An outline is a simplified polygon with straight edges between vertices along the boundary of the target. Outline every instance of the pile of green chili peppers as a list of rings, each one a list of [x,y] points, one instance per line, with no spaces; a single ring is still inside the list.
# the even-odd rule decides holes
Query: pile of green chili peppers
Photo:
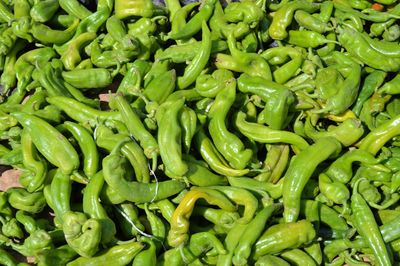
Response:
[[[86,1],[86,6],[77,0],[0,0],[0,164],[3,168],[19,170],[19,185],[0,192],[0,265],[98,266],[103,265],[161,266],[200,265],[237,266],[400,265],[400,97],[400,4],[394,0],[285,0],[279,1],[257,0],[228,1],[208,0],[183,4],[178,0],[167,0],[158,6],[150,0],[108,0]]]

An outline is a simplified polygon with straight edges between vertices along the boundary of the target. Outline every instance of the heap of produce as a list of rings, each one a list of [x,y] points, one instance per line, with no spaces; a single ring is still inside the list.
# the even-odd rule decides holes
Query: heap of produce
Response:
[[[400,5],[394,0],[340,0],[322,1],[300,0],[249,0],[222,2],[218,0],[184,3],[174,0],[156,4],[149,0],[105,0],[80,2],[76,0],[0,0],[0,164],[8,170],[0,177],[1,183],[6,182],[10,171],[18,172],[18,182],[0,191],[0,265],[40,265],[58,266],[143,265],[216,265],[220,266],[321,265],[400,265],[400,122]]]

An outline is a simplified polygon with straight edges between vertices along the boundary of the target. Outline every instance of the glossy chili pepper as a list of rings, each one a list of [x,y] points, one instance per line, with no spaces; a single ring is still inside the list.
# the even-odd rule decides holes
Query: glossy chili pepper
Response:
[[[0,263],[4,264],[2,265],[13,266],[17,266],[18,263],[16,258],[14,257],[7,251],[2,248],[0,250]]]
[[[95,68],[91,69],[73,70],[65,72],[66,71],[62,72],[62,76],[66,82],[70,83],[73,86],[77,88],[89,89],[92,88],[101,88],[109,86],[112,83],[113,79],[112,73],[106,69],[102,68]]]
[[[148,167],[148,161],[144,154],[143,149],[137,143],[133,141],[129,141],[123,145],[121,149],[121,153],[127,158],[134,170],[136,179],[140,182],[147,183],[150,181],[150,175]],[[105,149],[110,152],[118,145],[119,141],[123,139],[128,137],[128,134],[125,135],[121,133],[114,134],[111,128],[109,128],[106,126],[101,125],[96,128],[95,135],[96,143],[99,147]]]
[[[224,243],[225,249],[226,247],[227,254],[221,254],[218,256],[217,265],[225,265],[223,266],[233,265],[232,260],[234,252],[235,249],[245,230],[247,226],[247,225],[236,223],[232,229],[230,230],[225,238]]]
[[[88,130],[82,126],[76,123],[69,121],[65,121],[62,127],[69,131],[77,141],[82,152],[84,161],[83,162],[83,171],[88,178],[92,177],[98,170],[99,156],[96,145],[93,138]]]
[[[288,33],[288,43],[289,43],[296,46],[307,48],[315,48],[324,44],[325,44],[332,42],[336,42],[327,39],[321,34],[317,32],[313,31],[299,30],[290,30]]]
[[[17,251],[25,256],[36,256],[42,251],[51,249],[53,246],[53,244],[50,236],[46,231],[42,230],[37,230],[24,240],[24,242],[22,245],[12,244],[13,249]]]
[[[352,219],[355,227],[360,235],[364,237],[369,246],[372,250],[375,257],[377,261],[378,265],[390,265],[392,260],[388,252],[372,212],[370,208],[362,196],[358,192],[359,181],[353,186],[353,193],[351,199]]]
[[[341,182],[333,181],[325,174],[321,173],[318,180],[321,193],[329,200],[333,201],[336,204],[342,204],[344,209],[343,212],[346,212],[348,207],[347,202],[350,198],[350,192],[346,186],[342,183]]]
[[[224,69],[217,69],[211,74],[201,74],[196,78],[196,82],[195,89],[201,96],[206,97],[214,98],[218,93],[219,91],[223,89],[225,85],[228,80],[233,78],[233,74],[231,71]]]
[[[52,179],[48,189],[45,193],[46,201],[51,201],[50,207],[52,208],[55,214],[56,219],[61,223],[63,222],[63,215],[71,210],[71,199],[72,183],[69,175],[63,173],[58,169],[48,174],[52,175]],[[49,193],[46,195],[47,191]]]
[[[310,256],[305,252],[300,249],[291,249],[293,250],[284,251],[281,255],[282,258],[289,262],[296,263],[298,263],[302,265],[306,265],[315,266],[317,265],[311,256]]]
[[[114,111],[104,111],[96,109],[80,102],[74,99],[62,96],[54,96],[46,98],[47,102],[59,108],[71,118],[76,121],[83,124],[88,124],[94,126],[100,122],[110,119],[111,120],[121,120],[121,113]]]
[[[178,88],[183,89],[187,88],[190,85],[195,81],[197,77],[205,67],[208,63],[211,52],[212,43],[211,40],[211,34],[206,23],[203,21],[201,29],[202,29],[202,44],[198,54],[194,57],[192,61],[185,69],[184,73],[182,77],[178,77],[177,82]]]
[[[293,19],[294,13],[297,10],[303,10],[309,13],[315,12],[319,8],[319,4],[314,3],[310,3],[302,0],[298,0],[296,1],[288,2],[278,9],[273,19],[269,29],[269,33],[272,38],[276,40],[282,40],[286,38],[288,34],[286,29],[291,23]]]
[[[230,23],[234,23],[243,22],[248,25],[252,29],[256,28],[259,23],[264,16],[264,14],[261,8],[255,4],[250,2],[234,2],[236,3],[231,3],[225,7],[224,11],[225,15],[224,14],[224,19]]]
[[[164,242],[166,238],[166,233],[167,229],[166,226],[161,218],[154,213],[148,209],[148,205],[146,204],[145,203],[145,207],[146,219],[150,226],[152,237],[152,238],[155,242],[157,249],[160,249],[163,245]]]
[[[174,101],[167,101],[162,104],[157,111],[157,120],[159,129],[157,138],[160,149],[160,153],[165,169],[167,175],[174,178],[180,178],[184,176],[188,170],[188,165],[183,161],[182,154],[181,138],[182,130],[179,124],[179,113],[184,105],[184,99]]]
[[[100,221],[92,218],[88,219],[85,213],[68,211],[63,216],[63,229],[67,243],[72,248],[82,257],[91,257],[95,255],[99,249],[99,245],[101,240],[101,234],[102,230]]]
[[[341,123],[337,126],[332,126],[327,131],[323,130],[319,131],[312,126],[311,118],[307,117],[305,124],[304,131],[307,137],[311,138],[315,141],[321,138],[328,137],[333,137],[339,141],[344,146],[350,146],[360,139],[364,133],[364,129],[361,121],[355,118],[351,118],[347,119]],[[347,132],[352,131],[354,135],[349,136]]]
[[[81,51],[83,47],[96,38],[96,34],[93,32],[85,32],[80,35],[74,38],[65,44],[60,47],[58,52],[61,54],[61,59],[64,65],[67,70],[71,70],[75,68],[77,64],[78,64],[82,61],[81,55]]]
[[[34,23],[31,30],[33,37],[37,40],[43,43],[48,44],[62,44],[66,42],[72,38],[77,27],[78,27],[79,21],[77,18],[67,29],[63,30],[57,30],[53,29],[46,25],[41,23]]]
[[[379,126],[364,137],[360,142],[359,148],[367,151],[374,155],[384,146],[386,142],[387,142],[395,136],[398,135],[397,130],[397,124],[400,117],[396,116],[384,123]]]
[[[303,27],[307,29],[321,34],[325,32],[330,31],[333,29],[329,24],[325,22],[320,19],[320,16],[315,16],[305,11],[301,10],[297,10],[294,14],[294,17],[298,24]],[[321,7],[322,9],[322,4]]]
[[[122,231],[125,237],[131,238],[138,234],[142,233],[145,228],[139,219],[138,215],[138,211],[137,206],[131,203],[125,202],[126,203],[122,203],[115,207],[116,211],[117,209],[117,214],[121,215],[121,220],[117,215],[117,218],[119,222],[119,227]]]
[[[201,216],[208,221],[212,223],[217,227],[218,227],[227,232],[232,229],[236,222],[240,217],[238,213],[234,212],[226,211],[222,209],[217,209],[210,207],[196,206],[193,211],[192,216],[196,217]]]
[[[125,166],[126,158],[120,156],[121,143],[107,156],[103,160],[103,172],[106,183],[114,189],[124,198],[129,201],[137,203],[143,203],[163,199],[176,194],[184,188],[184,184],[176,180],[172,180],[148,184],[144,183],[140,183],[133,181],[129,181],[125,179],[126,171]],[[131,194],[132,190],[138,191],[138,193]]]
[[[101,204],[99,200],[100,194],[104,183],[104,179],[103,175],[100,170],[99,172],[93,175],[86,186],[83,195],[83,211],[91,218],[98,219],[101,224],[101,242],[105,244],[109,243],[114,240],[114,236],[116,233],[116,227],[113,221],[109,217],[105,209]]]
[[[276,224],[269,227],[260,237],[255,244],[254,249],[254,259],[258,260],[257,259],[262,256],[268,254],[272,254],[277,253],[289,248],[295,249],[311,241],[315,238],[316,234],[312,224],[306,220],[298,220],[300,221],[280,224]]]
[[[204,27],[202,22],[207,22],[213,13],[214,7],[216,1],[212,0],[208,0],[210,1],[206,1],[204,5],[200,8],[199,12],[190,19],[178,32],[174,33],[169,36],[172,39],[176,40],[187,39],[195,35],[201,28],[203,32]]]
[[[251,249],[263,232],[267,222],[272,215],[278,210],[281,205],[277,204],[269,205],[257,213],[255,217],[249,222],[247,228],[243,233],[243,237],[239,241],[235,249],[233,259],[233,263],[236,265],[246,265],[247,261],[251,254]]]
[[[292,222],[297,220],[300,208],[300,197],[305,185],[319,164],[330,157],[334,156],[341,151],[341,144],[336,139],[329,137],[321,139],[301,152],[290,162],[289,167],[284,177],[283,190],[284,218],[286,222]],[[305,161],[310,166],[306,169],[297,166],[302,165]]]
[[[34,144],[41,154],[50,162],[61,169],[61,171],[68,174],[78,168],[79,164],[79,158],[77,153],[69,141],[63,136],[52,126],[43,120],[32,115],[19,112],[21,113],[13,113],[13,115],[26,130],[31,137]],[[47,138],[42,138],[43,133],[47,135]]]
[[[232,80],[226,85],[226,87],[218,93],[209,113],[210,120],[208,128],[211,136],[217,148],[223,155],[234,168],[239,170],[244,169],[249,162],[253,154],[251,150],[246,148],[240,139],[226,128],[225,118],[234,101],[236,86],[236,81]]]
[[[238,170],[231,167],[228,164],[222,156],[214,145],[210,138],[207,136],[203,130],[200,130],[195,134],[194,139],[196,147],[199,151],[203,158],[214,171],[220,174],[228,176],[242,176],[247,174],[251,170],[247,169]]]
[[[344,48],[348,51],[350,55],[364,63],[376,69],[382,70],[388,72],[396,72],[400,67],[400,59],[396,57],[389,57],[371,47],[369,43],[370,40],[360,33],[354,30],[349,27],[344,27],[339,31],[338,40]]]
[[[19,181],[27,190],[29,192],[33,192],[39,190],[43,187],[46,177],[47,173],[47,163],[39,154],[32,141],[32,138],[26,130],[23,130],[21,136],[21,144],[23,147],[22,153],[23,155],[23,164],[25,168],[25,172],[20,176]]]
[[[31,8],[30,11],[30,15],[33,20],[37,22],[43,23],[49,21],[58,10],[59,8],[59,2],[54,0],[45,0],[47,1],[42,1],[34,3]]]
[[[144,249],[134,257],[132,265],[133,266],[147,265],[150,266],[156,266],[157,262],[156,246],[154,242],[154,241],[144,238],[142,241],[146,244],[147,248]]]
[[[219,53],[216,54],[214,63],[217,68],[227,69],[233,71],[238,72],[242,72],[246,73],[251,76],[259,76],[264,78],[268,80],[272,80],[272,76],[270,66],[263,57],[258,54],[254,53],[247,53],[242,51],[238,49],[236,44],[236,40],[233,34],[229,34],[227,37],[227,41],[230,53],[230,55]]]
[[[11,50],[7,53],[7,56],[5,60],[4,67],[2,74],[0,78],[0,84],[2,85],[3,89],[3,94],[6,94],[17,85],[17,79],[16,75],[15,64],[17,60],[17,54],[25,47],[26,43],[26,42],[22,40],[18,40],[13,46]]]
[[[290,264],[281,258],[277,256],[271,255],[265,255],[263,256],[262,256],[256,261],[254,265],[257,266],[273,266],[277,265],[282,266],[289,266]]]
[[[372,96],[373,92],[377,90],[383,83],[387,74],[387,73],[379,70],[375,70],[366,77],[365,78],[359,94],[355,103],[352,109],[353,112],[357,115],[359,115],[361,111],[362,107],[362,106],[367,99]]]
[[[147,0],[130,0],[128,1],[118,0],[116,1],[115,2],[115,13],[116,17],[120,19],[124,19],[132,16],[147,17],[152,17],[154,10],[153,4],[151,1]]]
[[[252,123],[245,120],[246,118],[243,112],[239,111],[236,115],[235,124],[241,133],[247,137],[261,143],[286,143],[294,145],[301,150],[307,148],[309,145],[303,138],[291,132],[282,130],[277,130],[270,128],[267,126],[261,125],[257,123]]]
[[[227,183],[226,177],[214,174],[211,170],[208,169],[208,165],[203,162],[196,159],[188,155],[183,157],[188,166],[188,170],[185,175],[189,183],[196,186],[205,186],[222,185]]]
[[[50,265],[59,266],[64,265],[76,258],[79,255],[68,245],[66,244],[52,249],[48,249],[44,250],[37,255],[38,261],[38,265],[44,264],[45,265]]]
[[[208,188],[202,187],[193,187],[183,198],[176,209],[172,217],[171,222],[171,227],[167,237],[169,245],[176,247],[184,243],[188,240],[189,220],[188,220],[193,211],[194,206],[197,200],[202,198],[210,204],[216,205],[225,210],[230,211],[235,211],[235,207],[224,194],[216,190]]]
[[[74,0],[70,1],[61,0],[59,3],[60,7],[64,10],[69,14],[74,16],[80,19],[83,19],[91,15],[92,13],[84,6],[77,1]]]
[[[152,136],[150,132],[146,130],[143,124],[137,114],[133,110],[129,104],[126,100],[122,95],[116,95],[113,99],[115,105],[121,114],[122,119],[125,123],[130,133],[139,143],[144,150],[146,157],[153,160],[153,165],[152,169],[155,170],[155,166],[157,162],[157,156],[159,153],[159,147],[156,139]]]
[[[250,222],[253,218],[258,208],[258,200],[251,192],[244,188],[235,187],[227,186],[211,186],[210,188],[217,190],[221,192],[225,195],[233,202],[244,207],[242,217],[236,222],[241,223],[246,223]]]
[[[24,237],[24,233],[18,221],[14,218],[10,218],[6,219],[0,216],[0,221],[2,225],[1,231],[3,235],[10,238],[23,239]]]
[[[9,25],[14,18],[14,16],[7,4],[3,1],[0,1],[0,16],[1,20],[8,23]]]
[[[46,204],[46,202],[43,193],[39,191],[37,192],[30,193],[23,188],[11,188],[7,190],[8,197],[8,201],[11,206],[16,209],[25,211],[31,213],[38,213],[42,211]]]
[[[340,182],[345,183],[349,182],[352,177],[353,177],[353,173],[352,164],[357,161],[363,163],[371,165],[378,164],[379,160],[366,151],[357,149],[355,150],[349,151],[342,155],[337,159],[330,165],[325,173],[332,179]]]
[[[284,127],[287,122],[287,118],[288,114],[290,108],[294,102],[294,98],[292,93],[286,86],[278,84],[261,77],[252,77],[247,74],[242,74],[237,80],[238,84],[238,88],[241,92],[253,94],[260,96],[263,101],[267,104],[265,105],[266,115],[265,119],[269,126],[273,129],[280,129]]]

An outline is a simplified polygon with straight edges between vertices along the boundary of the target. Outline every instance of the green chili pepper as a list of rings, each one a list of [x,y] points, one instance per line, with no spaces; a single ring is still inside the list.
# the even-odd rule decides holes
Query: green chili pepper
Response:
[[[201,48],[198,53],[193,59],[190,65],[187,66],[184,73],[182,77],[178,77],[177,82],[178,88],[183,89],[187,88],[190,85],[195,81],[197,77],[208,63],[211,51],[212,44],[211,39],[211,34],[206,23],[203,20],[202,27],[202,44]]]
[[[62,44],[66,42],[72,38],[76,29],[77,29],[79,22],[77,18],[68,28],[63,31],[59,30],[56,30],[52,29],[46,25],[41,23],[34,23],[31,30],[33,37],[39,41],[46,44]]]
[[[286,29],[291,23],[293,19],[294,13],[297,10],[303,10],[309,13],[315,12],[319,8],[319,4],[309,2],[301,0],[297,0],[295,1],[289,2],[282,5],[282,7],[277,10],[275,14],[271,24],[269,28],[269,33],[272,38],[276,40],[282,40],[286,38],[288,34]]]
[[[23,239],[24,235],[24,233],[21,228],[19,223],[15,218],[11,218],[7,219],[7,220],[0,216],[0,221],[2,225],[1,231],[4,236],[11,238]]]
[[[381,125],[366,135],[361,141],[359,147],[361,150],[365,150],[369,152],[374,155],[385,145],[385,143],[392,139],[394,136],[398,135],[397,130],[397,122],[400,117],[396,116]]]
[[[325,32],[330,31],[333,29],[330,25],[320,19],[320,16],[315,16],[305,11],[301,10],[297,10],[294,14],[294,17],[298,24],[303,27],[307,29],[321,34]],[[321,5],[321,10],[322,8],[322,3]]]
[[[251,248],[252,246],[262,234],[265,226],[272,214],[278,210],[281,205],[275,204],[264,208],[259,212],[257,214],[249,223],[246,229],[243,233],[243,237],[239,241],[235,249],[233,259],[233,263],[236,265],[246,265],[247,261],[251,254]]]
[[[115,3],[115,14],[117,18],[122,19],[123,19],[134,16],[135,18],[136,16],[143,17],[152,17],[155,8],[154,7],[152,1],[146,0],[130,0],[126,1],[122,0],[116,0]]]
[[[46,203],[43,193],[39,191],[37,192],[30,193],[24,189],[22,188],[11,188],[7,190],[8,197],[8,201],[11,206],[16,209],[25,211],[31,213],[40,213],[43,209],[45,207]]]
[[[118,192],[124,198],[129,201],[137,203],[142,203],[149,202],[166,198],[179,192],[184,188],[184,184],[176,180],[172,180],[148,184],[144,183],[140,183],[133,181],[129,181],[125,179],[126,171],[125,166],[126,158],[119,155],[121,143],[107,156],[103,160],[103,172],[106,183]],[[138,193],[131,194],[132,190],[138,191]]]
[[[182,130],[179,124],[178,116],[181,109],[183,108],[185,100],[181,99],[176,101],[167,101],[162,104],[157,111],[157,120],[159,129],[157,139],[159,143],[161,159],[162,159],[165,169],[167,175],[174,178],[180,178],[184,176],[188,170],[188,165],[183,161],[182,156],[181,138]]]
[[[152,169],[155,170],[155,166],[157,162],[157,156],[159,153],[159,147],[157,142],[150,132],[147,131],[144,126],[137,114],[133,110],[129,104],[126,100],[122,95],[116,95],[113,99],[118,110],[120,111],[122,119],[125,123],[130,133],[139,143],[144,150],[146,157],[153,160],[153,165]]]
[[[90,178],[95,174],[98,170],[99,157],[96,145],[91,134],[87,130],[87,129],[80,125],[73,122],[67,121],[63,123],[63,127],[70,132],[73,136],[78,142],[81,150],[83,154],[84,161],[83,162],[83,170],[86,176]]]
[[[304,149],[309,146],[307,142],[301,137],[288,131],[271,129],[266,126],[261,125],[257,123],[250,123],[245,120],[245,114],[240,111],[236,114],[235,125],[243,135],[258,142],[265,143],[286,143],[294,145],[300,149]]]
[[[315,266],[317,265],[311,256],[310,256],[305,252],[299,249],[291,249],[293,250],[284,251],[281,255],[282,258],[289,262],[296,263],[297,263],[300,265],[306,265]]]
[[[78,168],[79,164],[79,158],[77,153],[68,140],[58,131],[52,126],[43,120],[32,115],[20,112],[19,113],[15,112],[13,115],[30,135],[35,146],[44,157],[50,162],[61,169],[61,171],[68,174]],[[42,138],[43,134],[45,134],[48,138]]]
[[[300,197],[306,183],[309,179],[317,166],[322,162],[330,157],[335,156],[341,149],[341,144],[333,138],[327,137],[319,140],[315,143],[304,150],[295,157],[295,159],[290,162],[289,167],[284,177],[283,190],[284,218],[286,222],[292,222],[297,220],[300,207]],[[299,165],[303,165],[304,161],[310,166],[306,168],[299,167]]]
[[[7,266],[17,266],[18,263],[16,258],[15,258],[7,251],[2,248],[0,250],[0,263]]]
[[[262,256],[256,261],[254,265],[257,266],[289,266],[290,264],[284,260],[277,256],[271,255],[266,255]]]
[[[121,149],[121,153],[127,158],[134,169],[136,178],[139,182],[148,183],[150,180],[150,176],[148,166],[148,161],[144,154],[143,150],[135,141],[131,141],[124,144]],[[95,134],[96,144],[100,147],[110,152],[118,145],[119,141],[129,136],[120,133],[114,134],[112,129],[101,125],[96,128]]]
[[[15,66],[17,59],[17,54],[25,47],[26,43],[26,42],[22,40],[18,40],[13,46],[11,50],[7,53],[7,56],[5,60],[5,64],[4,69],[0,78],[0,84],[2,85],[3,89],[3,90],[2,94],[6,94],[17,85],[17,79]]]
[[[259,76],[264,78],[268,80],[272,80],[272,76],[270,67],[263,57],[258,54],[254,53],[247,53],[242,51],[237,48],[236,44],[236,40],[232,32],[227,37],[227,41],[230,53],[230,55],[219,53],[216,54],[214,64],[219,69],[226,69],[237,72],[242,72],[246,73],[251,76]]]
[[[133,260],[132,266],[148,265],[149,266],[156,266],[157,262],[156,246],[154,242],[154,241],[144,238],[142,241],[146,243],[147,248],[142,250],[142,251],[135,256]]]
[[[30,10],[30,15],[33,20],[37,22],[43,23],[49,21],[59,9],[59,2],[54,0],[44,0],[46,1],[35,2],[32,6]]]
[[[208,138],[204,131],[201,129],[195,134],[194,138],[195,144],[197,149],[200,153],[203,158],[214,171],[220,174],[228,176],[241,176],[245,175],[249,173],[249,169],[245,169],[239,170],[230,167],[214,145],[210,138]]]
[[[111,111],[102,111],[89,106],[78,101],[74,99],[62,96],[54,96],[46,98],[46,101],[51,104],[59,108],[71,118],[76,121],[83,124],[88,124],[93,126],[103,121],[108,120],[121,120],[121,115],[119,112]]]
[[[235,211],[235,207],[224,194],[216,190],[210,188],[200,187],[192,187],[192,189],[183,197],[178,206],[173,214],[171,221],[171,227],[168,233],[168,237],[167,237],[169,245],[176,247],[186,242],[189,237],[187,233],[189,229],[189,218],[193,211],[194,206],[197,200],[201,198],[205,199],[209,204],[217,205],[222,209],[229,211]]]
[[[376,69],[382,70],[388,72],[396,72],[400,67],[400,60],[396,57],[389,57],[371,47],[370,42],[371,37],[367,39],[365,36],[349,27],[344,27],[339,30],[338,40],[344,48],[348,51],[350,55],[364,63]]]
[[[254,249],[254,259],[258,260],[257,259],[262,256],[268,254],[274,254],[282,251],[286,249],[295,249],[311,241],[315,238],[316,234],[312,224],[306,220],[300,220],[296,222],[291,222],[280,224],[276,224],[269,227],[260,237],[255,244]]]
[[[46,231],[42,230],[39,229],[31,234],[30,236],[25,239],[23,245],[11,244],[14,250],[16,250],[20,253],[25,256],[37,256],[41,251],[48,250],[53,248],[53,244],[50,236]]]
[[[23,157],[23,164],[25,168],[25,172],[20,176],[19,181],[27,190],[29,192],[33,192],[39,190],[43,188],[47,173],[47,163],[38,153],[34,145],[31,137],[27,131],[23,130],[21,134],[21,144],[23,147],[22,153]]]
[[[80,19],[83,19],[91,15],[92,13],[84,6],[77,1],[74,0],[70,1],[61,0],[59,3],[60,7],[64,10],[69,14],[74,16]]]
[[[392,260],[388,252],[372,212],[368,205],[362,196],[361,196],[358,191],[359,184],[361,180],[357,181],[353,188],[353,193],[351,199],[352,219],[355,227],[360,235],[364,237],[369,246],[372,250],[375,257],[379,265],[390,265]]]
[[[227,186],[213,186],[209,188],[211,188],[220,191],[226,195],[230,200],[234,202],[238,205],[244,206],[243,214],[241,218],[236,221],[239,223],[246,223],[250,222],[253,218],[258,208],[258,200],[251,192],[244,188],[235,187]]]
[[[227,183],[227,179],[223,176],[217,175],[208,169],[208,165],[201,161],[199,161],[189,155],[186,155],[183,157],[188,166],[188,170],[185,175],[187,179],[192,185],[199,186],[203,186],[222,185]]]
[[[227,129],[225,122],[226,116],[234,101],[236,86],[236,80],[231,80],[226,85],[226,87],[218,93],[209,113],[210,120],[208,129],[213,140],[217,148],[234,168],[239,170],[244,169],[249,162],[253,154],[251,150],[244,147],[244,145],[241,140]]]
[[[201,74],[196,78],[196,82],[195,89],[201,96],[206,97],[214,98],[218,93],[220,91],[224,88],[225,85],[228,80],[233,78],[233,74],[231,71],[224,69],[217,69],[211,74]]]
[[[211,0],[207,1],[206,1],[204,5],[200,8],[199,12],[195,15],[177,32],[170,35],[169,37],[174,40],[188,39],[189,38],[196,34],[201,28],[203,33],[205,30],[205,26],[206,24],[202,22],[207,22],[211,16],[213,12],[215,3],[217,1]],[[208,46],[212,46],[209,40],[210,45]]]
[[[61,53],[61,59],[64,65],[67,70],[71,70],[75,68],[77,64],[78,64],[82,61],[81,55],[81,51],[82,47],[92,41],[96,38],[96,34],[93,32],[85,32],[79,35],[80,36],[75,37],[65,44],[60,47],[59,49],[59,53]]]
[[[113,221],[108,216],[106,211],[99,201],[99,197],[104,183],[104,178],[101,171],[91,176],[91,177],[84,191],[83,196],[83,211],[91,218],[98,219],[101,224],[101,242],[106,244],[114,240],[114,236],[116,233],[116,227]]]
[[[254,94],[260,97],[266,103],[265,108],[266,115],[265,119],[268,124],[272,130],[275,130],[283,128],[287,122],[287,118],[289,110],[294,101],[294,98],[292,93],[286,86],[278,84],[261,77],[252,77],[247,74],[242,74],[237,80],[238,84],[238,88],[241,92]]]
[[[367,99],[372,96],[373,92],[377,90],[383,83],[387,74],[387,73],[379,70],[375,70],[367,76],[364,80],[364,82],[356,101],[352,109],[353,113],[354,112],[358,117],[361,111],[362,107],[362,106]],[[390,85],[389,88],[391,88]],[[381,91],[382,93],[382,88]]]

